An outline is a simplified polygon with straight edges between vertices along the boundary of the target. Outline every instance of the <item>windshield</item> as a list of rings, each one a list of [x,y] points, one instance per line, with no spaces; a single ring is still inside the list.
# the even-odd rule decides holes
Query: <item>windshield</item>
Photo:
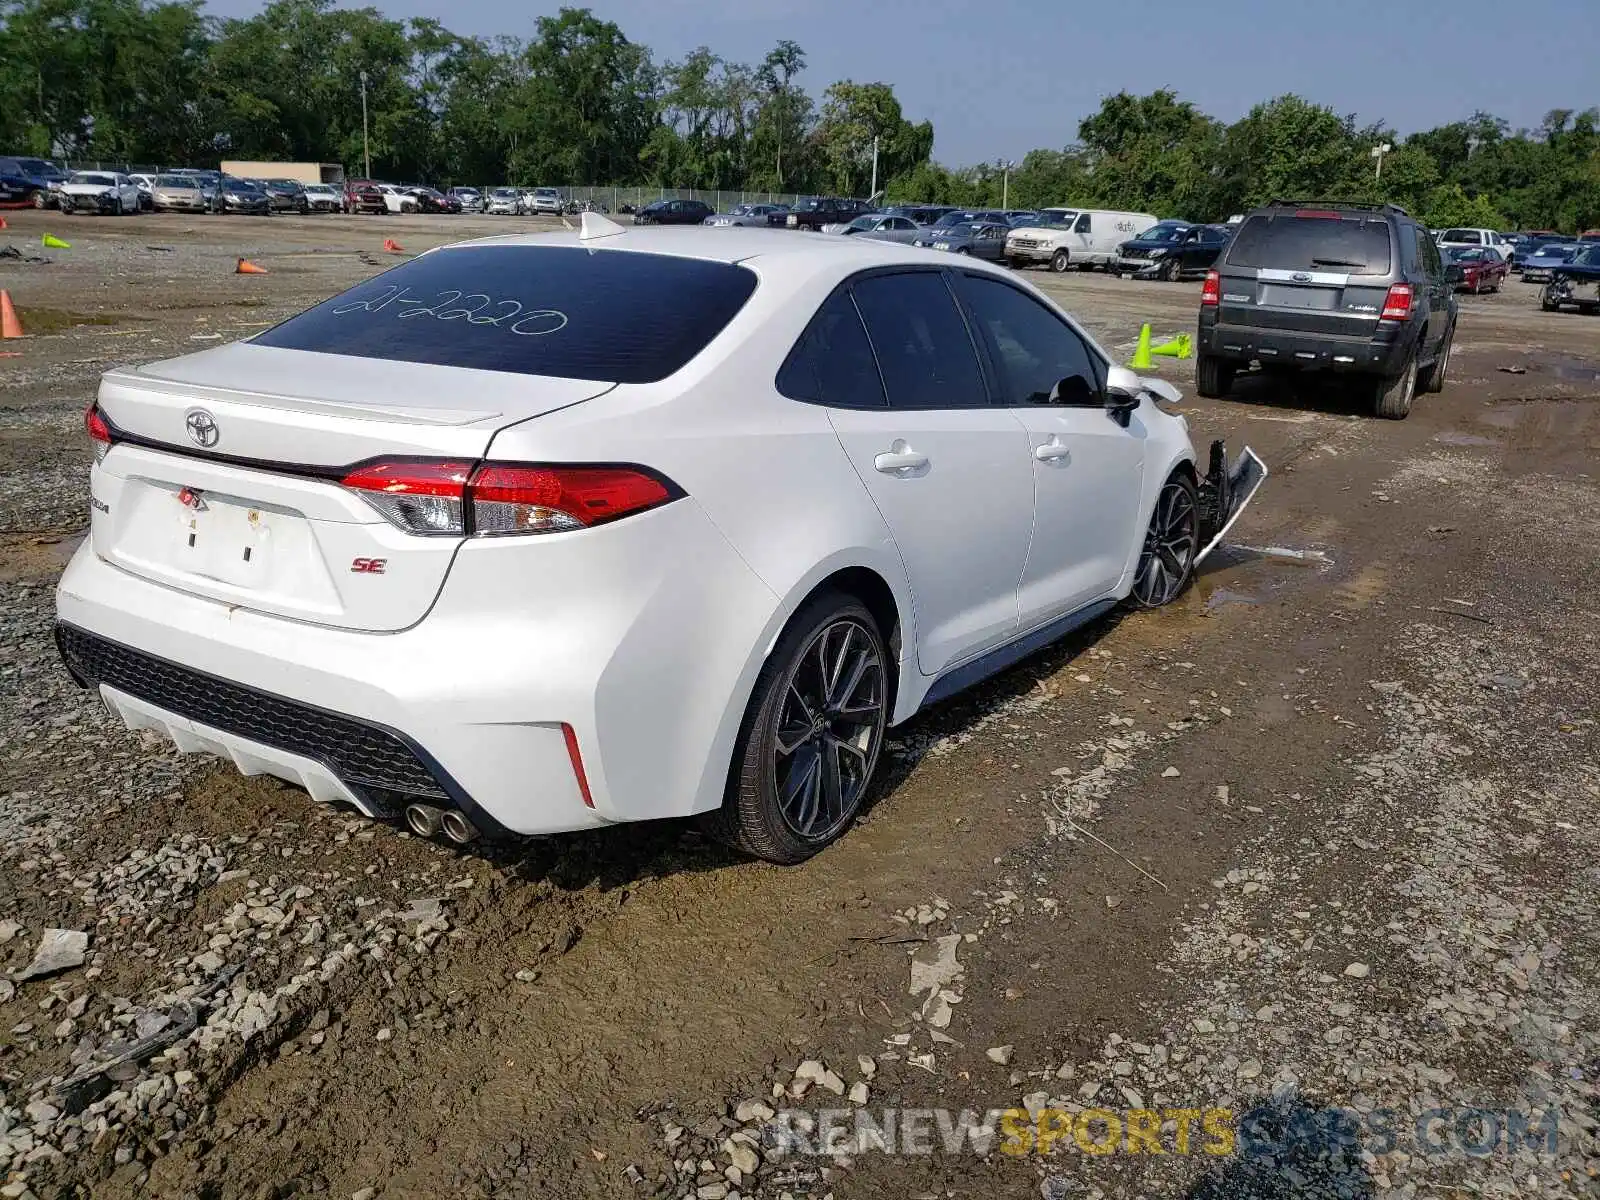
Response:
[[[1297,270],[1323,270],[1362,275],[1384,275],[1389,271],[1391,262],[1390,235],[1387,221],[1380,219],[1328,217],[1302,217],[1286,212],[1253,215],[1244,223],[1232,243],[1227,260],[1232,266]]]
[[[195,190],[198,186],[195,180],[185,176],[164,175],[156,177],[155,186],[166,188],[173,188]]]
[[[1146,242],[1169,243],[1178,241],[1181,235],[1185,234],[1193,227],[1179,222],[1161,222],[1139,234],[1135,240]]]
[[[879,222],[880,218],[876,217],[867,217],[863,216],[855,219],[849,223],[848,228],[858,230],[871,230],[876,228]]]
[[[1539,250],[1535,257],[1565,261],[1571,259],[1576,252],[1576,247],[1560,245],[1546,245]]]
[[[939,227],[939,232],[944,235],[953,238],[970,237],[979,227],[979,223],[963,221],[949,226]]]
[[[1077,210],[1050,209],[1040,212],[1040,223],[1047,226],[1070,225],[1075,219],[1077,215]]]
[[[248,180],[235,178],[226,180],[226,186],[231,190],[243,193],[253,193],[259,190],[255,184]]]
[[[77,184],[111,186],[115,185],[115,180],[113,176],[105,174],[81,172],[72,176],[70,182]]]
[[[534,188],[534,193],[535,197],[550,198],[558,197],[558,192],[552,188]]]
[[[824,201],[820,198],[811,197],[800,200],[795,207],[795,211],[815,211],[824,207]]]
[[[1457,261],[1477,261],[1484,260],[1488,254],[1482,249],[1477,247],[1460,247],[1449,251],[1451,258]]]
[[[739,312],[756,288],[756,274],[741,266],[673,255],[570,247],[468,246],[422,255],[286,321],[254,338],[254,344],[295,350],[533,375],[623,383],[653,383],[676,372],[703,350]]]
[[[67,173],[52,163],[36,158],[24,158],[18,160],[20,167],[26,172],[34,176],[52,179],[62,179],[67,178]]]
[[[956,211],[947,213],[941,216],[934,223],[933,228],[943,230],[971,222],[971,216],[969,212]]]
[[[1591,267],[1600,267],[1600,246],[1590,246],[1577,253],[1572,260],[1573,264]]]

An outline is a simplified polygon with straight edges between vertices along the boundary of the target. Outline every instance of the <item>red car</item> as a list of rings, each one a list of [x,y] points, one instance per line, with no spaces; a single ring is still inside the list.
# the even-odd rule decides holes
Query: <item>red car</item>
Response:
[[[345,207],[348,212],[385,213],[387,209],[383,194],[372,180],[346,180],[345,187]]]
[[[1449,262],[1462,270],[1462,277],[1456,284],[1456,290],[1468,290],[1475,294],[1485,291],[1499,291],[1508,273],[1508,265],[1498,252],[1488,248],[1467,246],[1451,248],[1449,252]]]

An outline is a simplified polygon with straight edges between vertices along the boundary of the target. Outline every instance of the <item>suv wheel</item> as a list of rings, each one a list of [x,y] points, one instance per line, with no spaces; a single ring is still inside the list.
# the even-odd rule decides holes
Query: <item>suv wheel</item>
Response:
[[[1050,261],[1050,269],[1055,272],[1060,273],[1067,271],[1070,264],[1070,255],[1068,250],[1063,248],[1056,251]]]
[[[1438,393],[1442,391],[1445,382],[1453,343],[1454,326],[1452,323],[1443,339],[1434,362],[1427,368],[1418,373],[1417,389],[1426,393]]]
[[[1236,372],[1236,366],[1212,355],[1201,353],[1197,359],[1196,373],[1197,379],[1197,391],[1203,398],[1224,398],[1232,388]]]
[[[38,189],[33,194],[33,204],[36,209],[43,210],[49,207],[50,203],[50,198],[47,190],[43,189]]]
[[[1380,379],[1375,386],[1374,406],[1377,415],[1386,419],[1403,420],[1409,413],[1418,382],[1417,356],[1414,347],[1397,377]]]
[[[1177,259],[1171,257],[1160,267],[1159,278],[1165,282],[1178,282],[1180,275],[1180,265]]]
[[[874,774],[887,723],[890,682],[888,655],[874,617],[857,599],[832,592],[814,598],[793,618],[758,677],[736,748],[723,807],[708,816],[709,831],[746,852],[775,863],[792,865],[810,857],[841,834],[855,819]]]

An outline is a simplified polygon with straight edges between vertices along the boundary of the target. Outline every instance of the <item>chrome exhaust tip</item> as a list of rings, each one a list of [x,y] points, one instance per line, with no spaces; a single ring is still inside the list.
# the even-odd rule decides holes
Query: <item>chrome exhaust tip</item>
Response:
[[[452,842],[458,845],[464,845],[478,838],[479,831],[466,816],[457,810],[451,809],[443,812],[441,818],[441,824],[444,835]]]
[[[420,837],[431,838],[440,833],[445,814],[438,808],[427,804],[414,803],[407,806],[404,812],[405,822],[410,831]]]

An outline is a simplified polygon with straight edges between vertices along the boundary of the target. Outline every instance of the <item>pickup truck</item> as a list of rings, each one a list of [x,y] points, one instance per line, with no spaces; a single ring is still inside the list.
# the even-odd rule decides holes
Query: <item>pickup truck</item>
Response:
[[[819,231],[827,224],[846,224],[856,217],[876,211],[873,207],[864,201],[837,197],[807,197],[801,199],[789,212],[768,214],[768,223],[772,226]]]

